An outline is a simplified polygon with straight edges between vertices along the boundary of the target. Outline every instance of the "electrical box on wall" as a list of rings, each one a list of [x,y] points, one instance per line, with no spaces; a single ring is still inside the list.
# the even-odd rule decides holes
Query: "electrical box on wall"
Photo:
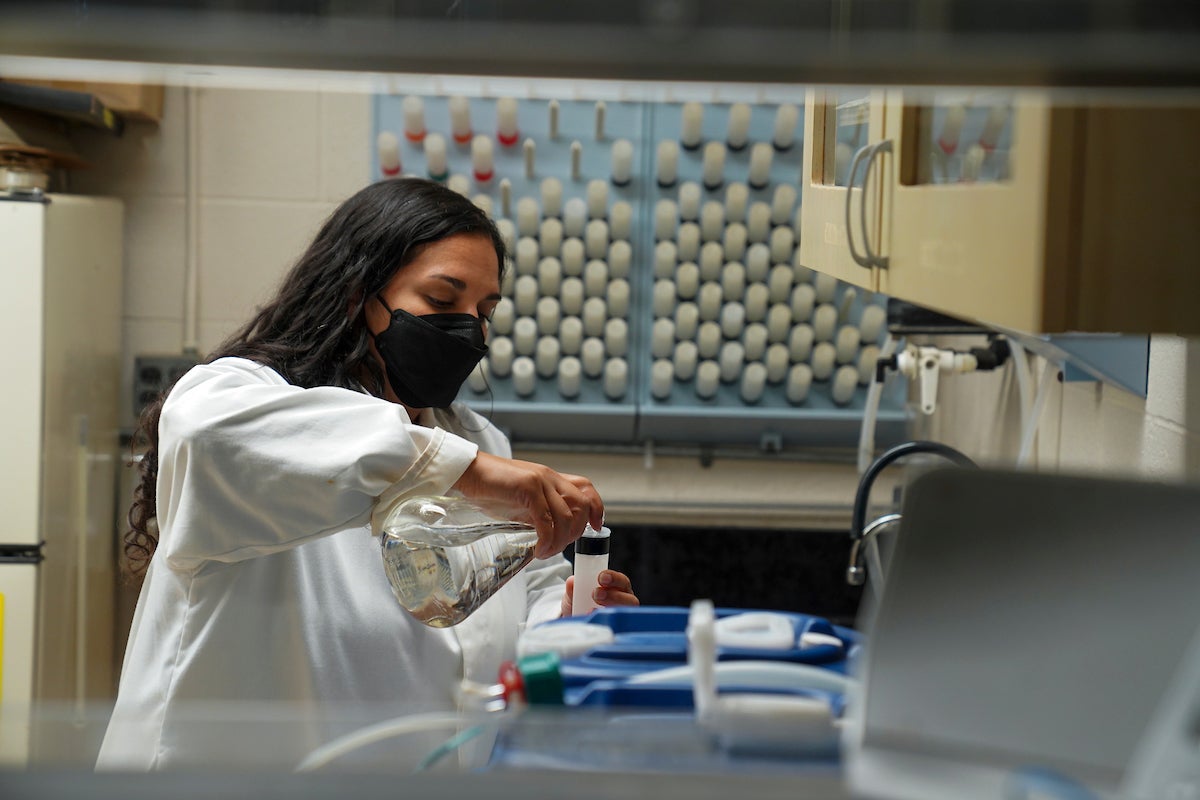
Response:
[[[140,416],[143,408],[172,386],[181,376],[200,361],[199,355],[179,353],[177,354],[143,354],[135,357],[134,368],[134,379],[132,397],[134,418]]]

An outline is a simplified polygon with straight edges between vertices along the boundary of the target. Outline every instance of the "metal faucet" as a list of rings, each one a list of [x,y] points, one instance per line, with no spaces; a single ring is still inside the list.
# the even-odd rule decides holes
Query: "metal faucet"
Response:
[[[850,585],[858,586],[864,584],[866,577],[866,568],[863,562],[863,545],[867,543],[867,536],[874,536],[885,527],[895,524],[901,519],[901,514],[891,514],[878,518],[868,526],[865,519],[871,488],[878,474],[894,461],[911,454],[924,453],[938,455],[960,466],[978,467],[973,461],[958,450],[937,442],[919,440],[898,444],[880,455],[864,472],[860,479],[855,498],[850,531],[852,544],[846,578]]]

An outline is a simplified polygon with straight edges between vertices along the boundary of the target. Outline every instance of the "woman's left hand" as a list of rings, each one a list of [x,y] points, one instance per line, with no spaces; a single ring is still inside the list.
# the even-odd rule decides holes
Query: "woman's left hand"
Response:
[[[599,586],[593,590],[592,596],[596,604],[601,607],[632,606],[639,606],[640,602],[632,589],[630,579],[623,573],[613,570],[602,570],[599,576]],[[568,617],[572,615],[572,598],[575,576],[569,576],[567,580],[561,606],[561,617]]]

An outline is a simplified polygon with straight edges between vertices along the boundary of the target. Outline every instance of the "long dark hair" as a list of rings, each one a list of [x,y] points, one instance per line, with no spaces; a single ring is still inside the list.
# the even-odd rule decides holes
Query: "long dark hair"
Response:
[[[206,362],[234,355],[271,367],[293,385],[308,388],[319,386],[362,387],[379,397],[383,394],[383,372],[369,349],[369,334],[363,312],[366,302],[385,287],[394,274],[414,259],[420,246],[461,233],[488,235],[495,248],[502,273],[505,265],[505,248],[498,230],[484,212],[466,198],[440,184],[416,178],[396,178],[375,183],[356,193],[331,214],[303,255],[283,279],[272,299],[206,358]],[[165,393],[142,411],[134,447],[141,447],[140,479],[128,517],[131,528],[124,537],[127,573],[135,579],[143,576],[158,542],[156,494],[158,467],[158,430]]]

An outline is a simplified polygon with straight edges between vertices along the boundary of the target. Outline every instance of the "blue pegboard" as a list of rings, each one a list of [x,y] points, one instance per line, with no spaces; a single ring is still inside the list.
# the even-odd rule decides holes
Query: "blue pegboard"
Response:
[[[663,189],[655,180],[656,147],[662,139],[679,140],[682,104],[605,101],[603,135],[596,137],[596,102],[577,100],[558,100],[558,136],[550,137],[548,99],[517,99],[518,143],[505,148],[496,139],[496,99],[469,98],[472,132],[492,136],[496,174],[483,184],[473,179],[469,144],[456,145],[451,135],[448,97],[423,97],[426,130],[444,135],[451,178],[470,197],[488,196],[496,220],[507,218],[501,207],[501,180],[512,183],[508,219],[515,224],[518,201],[529,196],[539,200],[542,180],[553,176],[561,182],[563,203],[585,199],[589,181],[603,180],[607,189],[607,211],[619,200],[628,203],[633,214],[628,241],[631,249],[628,374],[628,386],[623,396],[615,399],[605,396],[601,379],[584,377],[577,397],[561,397],[555,379],[538,378],[532,394],[519,397],[510,379],[490,376],[487,391],[477,392],[466,386],[459,396],[519,439],[530,441],[595,441],[631,443],[650,439],[694,443],[759,443],[767,435],[787,446],[846,446],[856,440],[866,393],[864,385],[856,388],[849,403],[836,406],[829,394],[829,382],[814,381],[803,403],[789,404],[781,385],[768,385],[761,399],[751,405],[742,400],[737,384],[722,384],[712,399],[698,397],[692,380],[676,380],[668,397],[654,398],[650,386],[655,204],[662,199],[678,199],[679,186],[688,181],[701,183],[702,201],[723,200],[729,182],[746,182],[753,143],[772,139],[776,104],[752,104],[747,147],[725,153],[724,185],[711,191],[700,182],[703,151],[679,150],[677,184]],[[373,178],[381,178],[374,136],[385,130],[397,135],[404,174],[427,176],[423,145],[405,139],[401,96],[377,95],[371,146]],[[770,201],[777,186],[786,183],[798,191],[804,121],[800,118],[792,148],[773,152],[767,188],[749,188],[748,204]],[[877,438],[882,444],[904,437],[904,386],[898,381],[890,383],[880,410]],[[611,182],[612,145],[618,138],[630,141],[633,153],[632,180],[623,187]],[[704,106],[702,134],[705,141],[725,141],[730,105],[722,103]],[[883,304],[884,298],[838,284],[834,303],[843,306],[853,324],[867,303]],[[533,140],[536,150],[534,175],[527,177],[522,141]],[[572,177],[571,145],[578,140],[582,148],[578,180]],[[795,210],[784,225],[795,229]],[[851,300],[845,292],[861,292]]]

